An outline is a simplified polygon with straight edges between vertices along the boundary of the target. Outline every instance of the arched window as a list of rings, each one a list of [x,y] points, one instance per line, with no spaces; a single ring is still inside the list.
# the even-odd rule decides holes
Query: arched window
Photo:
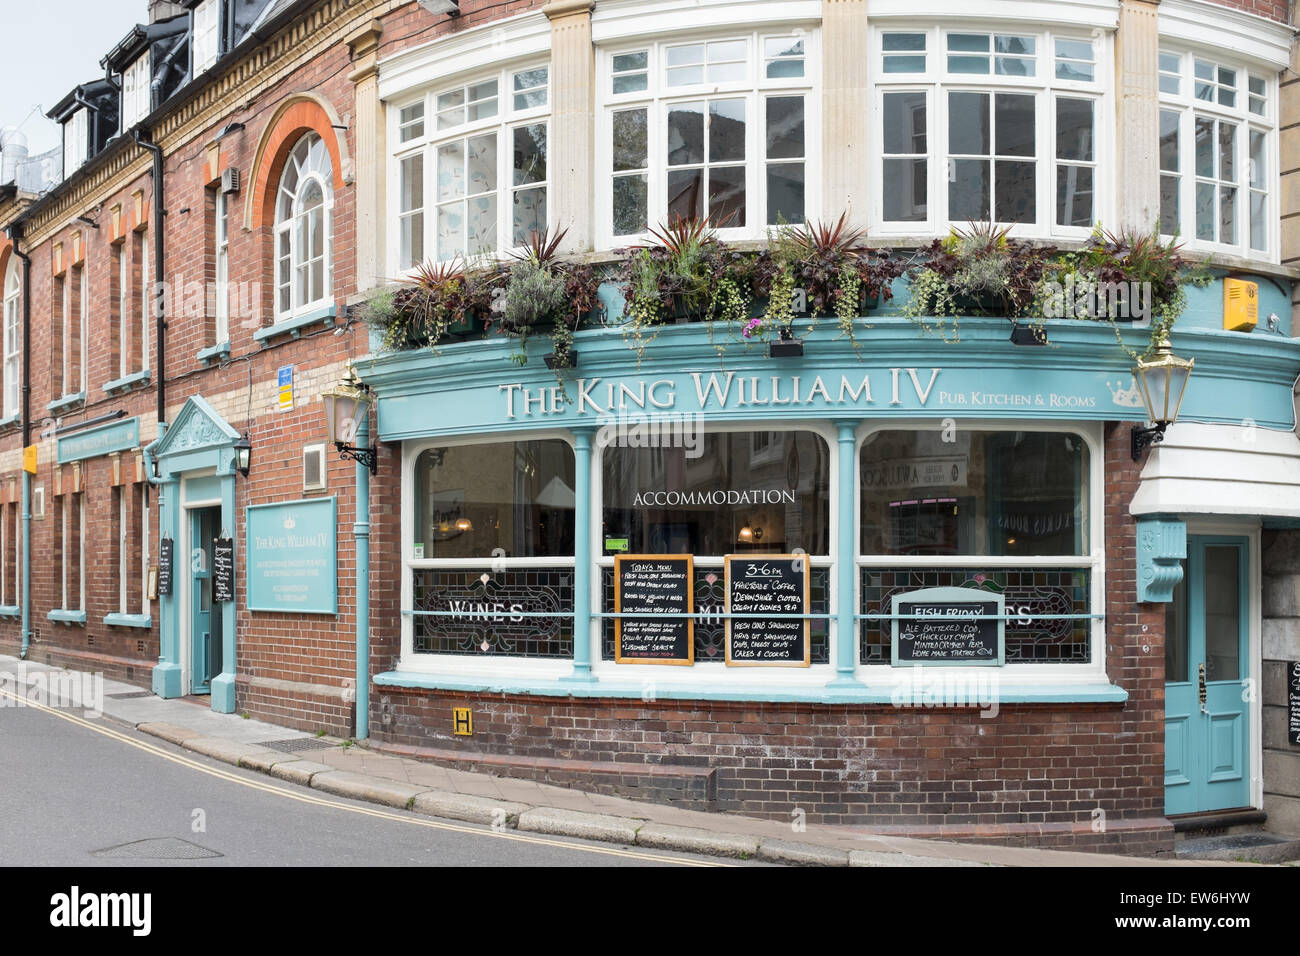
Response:
[[[5,276],[3,290],[3,365],[1,373],[3,382],[3,417],[7,419],[17,415],[19,407],[20,372],[21,286],[16,255],[10,259]]]
[[[276,319],[284,320],[330,303],[332,290],[332,171],[329,153],[323,140],[316,133],[307,133],[297,142],[287,160],[280,182],[276,208]]]

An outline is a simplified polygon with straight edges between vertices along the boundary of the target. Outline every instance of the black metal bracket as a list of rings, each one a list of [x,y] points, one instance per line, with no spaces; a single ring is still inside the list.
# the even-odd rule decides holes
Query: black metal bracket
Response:
[[[1149,427],[1133,426],[1131,437],[1131,453],[1133,461],[1138,461],[1146,449],[1151,445],[1162,442],[1167,428],[1167,423],[1158,423]]]
[[[363,447],[350,446],[337,441],[335,445],[341,459],[352,460],[368,468],[373,476],[377,473],[377,446]]]

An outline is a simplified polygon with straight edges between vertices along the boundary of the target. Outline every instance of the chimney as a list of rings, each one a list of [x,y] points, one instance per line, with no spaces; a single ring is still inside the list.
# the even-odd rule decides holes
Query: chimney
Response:
[[[184,14],[187,10],[179,3],[168,0],[149,0],[149,23],[151,24]]]

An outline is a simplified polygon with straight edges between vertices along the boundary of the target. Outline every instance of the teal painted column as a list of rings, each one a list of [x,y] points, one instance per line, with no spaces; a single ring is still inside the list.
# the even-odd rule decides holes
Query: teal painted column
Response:
[[[353,526],[356,570],[356,641],[355,738],[362,741],[368,737],[369,675],[369,593],[370,469],[362,463],[356,463],[356,512]],[[368,447],[368,424],[369,410],[360,422],[355,440],[356,446]]]
[[[574,624],[574,670],[560,680],[593,683],[591,652],[591,598],[590,591],[592,566],[591,537],[594,503],[591,499],[592,429],[575,429],[574,434],[575,468]]]
[[[177,563],[180,559],[187,568],[189,563],[173,553],[172,595],[159,595],[160,662],[152,671],[152,690],[158,696],[169,699],[182,696],[182,678],[180,664],[177,583]],[[166,536],[175,542],[178,536],[180,478],[170,476],[158,483],[159,541]]]
[[[210,706],[213,711],[221,713],[234,713],[236,708],[236,601],[222,603],[222,672],[211,680]],[[219,473],[221,480],[221,517],[222,531],[233,539],[237,537],[235,533],[235,486],[236,480],[233,468],[233,452],[223,451],[223,457],[231,458]]]
[[[21,620],[21,642],[20,659],[26,659],[29,650],[31,634],[30,621],[31,589],[30,554],[31,525],[32,521],[31,508],[31,474],[24,469],[22,473],[21,504],[22,538]]]
[[[837,421],[838,498],[837,545],[835,553],[836,604],[835,611],[836,629],[835,678],[827,685],[833,687],[863,686],[855,677],[855,657],[858,646],[855,595],[856,555],[856,522],[857,496],[855,480],[855,452],[857,421]]]

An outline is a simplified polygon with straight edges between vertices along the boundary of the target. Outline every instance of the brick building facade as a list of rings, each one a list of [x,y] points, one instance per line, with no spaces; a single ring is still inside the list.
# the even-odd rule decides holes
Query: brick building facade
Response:
[[[1284,662],[1300,658],[1294,590],[1299,447],[1291,388],[1300,360],[1290,329],[1296,241],[1284,170],[1295,105],[1287,2],[1096,0],[991,1],[978,17],[949,5],[867,0],[781,3],[461,0],[456,14],[401,0],[198,0],[160,6],[107,57],[119,99],[95,112],[80,93],[63,103],[65,179],[40,196],[0,185],[0,278],[14,274],[29,314],[19,403],[0,417],[0,652],[96,671],[171,695],[210,696],[211,707],[347,737],[368,723],[371,745],[463,766],[710,808],[953,838],[1162,853],[1173,847],[1166,638],[1177,582],[1199,572],[1197,548],[1241,548],[1239,680],[1263,685],[1239,715],[1241,796],[1216,809],[1265,808],[1280,829],[1300,830],[1299,754],[1283,735]],[[1135,462],[1129,443],[1142,409],[1123,399],[1128,364],[1100,356],[1110,328],[1063,333],[1037,369],[986,319],[964,347],[921,338],[887,308],[866,360],[826,335],[796,367],[748,353],[721,366],[739,375],[868,376],[877,397],[853,407],[820,407],[813,392],[798,412],[683,398],[720,367],[713,347],[686,325],[631,355],[619,327],[578,332],[578,386],[593,379],[675,396],[710,434],[785,435],[778,460],[827,519],[825,549],[807,548],[824,580],[824,640],[806,672],[699,661],[687,669],[616,664],[608,652],[606,584],[616,568],[615,473],[570,380],[556,399],[536,342],[522,367],[506,335],[393,354],[361,318],[380,289],[421,262],[474,254],[474,216],[491,209],[481,252],[506,254],[540,190],[541,225],[565,229],[564,252],[604,267],[666,215],[683,164],[721,184],[737,168],[752,209],[725,238],[757,245],[772,224],[758,209],[790,200],[768,171],[782,165],[808,218],[847,216],[876,244],[914,249],[964,218],[938,167],[964,155],[940,129],[971,85],[1038,104],[1036,187],[1042,209],[1058,204],[1057,168],[1088,167],[1088,215],[1064,225],[1049,210],[1018,221],[1019,236],[1078,248],[1093,222],[1149,230],[1168,208],[1162,182],[1176,183],[1191,247],[1218,270],[1209,290],[1193,290],[1175,347],[1198,357],[1183,414],[1162,446]],[[978,431],[960,470],[994,454],[1005,434],[1060,433],[1079,461],[1071,552],[965,553],[921,564],[865,546],[863,483],[876,432],[925,431],[952,417]],[[1041,570],[1074,575],[1057,638],[1036,637],[1001,669],[996,715],[946,702],[898,707],[889,659],[867,649],[869,575],[907,567],[956,583]],[[548,440],[570,449],[552,488],[507,492],[494,520],[574,523],[569,549],[557,554],[478,545],[493,477],[438,484],[447,451],[481,444],[484,464],[510,443],[543,461]],[[617,123],[643,115],[648,137],[665,132],[693,102],[714,119],[751,118],[740,157],[620,167]],[[325,566],[301,593],[324,587],[334,609],[299,611],[261,576],[277,566],[264,521],[306,534],[311,503],[334,501]],[[320,397],[355,367],[376,398],[377,465],[359,501],[362,470],[330,449]],[[573,620],[551,640],[454,615],[451,597],[515,596]],[[1234,129],[1258,176],[1165,161],[1166,123],[1182,123],[1187,164],[1207,122]],[[962,408],[945,398],[947,383],[1012,392],[1060,389],[1082,412]],[[1233,339],[1220,325],[1224,277],[1257,282],[1262,330]],[[1062,102],[1088,103],[1090,158],[1072,158],[1046,138]],[[929,185],[901,216],[879,184],[894,155],[915,157]],[[757,126],[797,100],[801,152],[776,154]],[[234,601],[214,600],[212,538],[234,542]],[[643,183],[644,228],[621,226],[614,205],[628,170]],[[923,126],[907,150],[889,146],[888,107],[904,97]],[[1225,190],[1235,214],[1200,233],[1198,185]],[[673,535],[697,535],[680,516],[661,520],[655,553],[677,553]],[[139,94],[138,75],[164,79],[164,63],[184,63],[183,78]],[[452,707],[472,708],[473,736],[454,733]],[[160,250],[166,289],[159,319],[153,282]],[[235,467],[240,437],[253,448],[247,476]],[[111,119],[116,133],[101,144],[85,131]],[[765,463],[768,439],[751,441],[748,461]],[[702,574],[724,554],[694,549]],[[159,568],[164,540],[173,549],[170,582]],[[469,530],[439,531],[430,508]],[[35,447],[36,472],[23,473],[23,447]],[[612,278],[601,294],[617,324]],[[357,686],[359,635],[370,643]],[[789,518],[780,541],[805,534]],[[1015,154],[989,145],[989,163]]]

